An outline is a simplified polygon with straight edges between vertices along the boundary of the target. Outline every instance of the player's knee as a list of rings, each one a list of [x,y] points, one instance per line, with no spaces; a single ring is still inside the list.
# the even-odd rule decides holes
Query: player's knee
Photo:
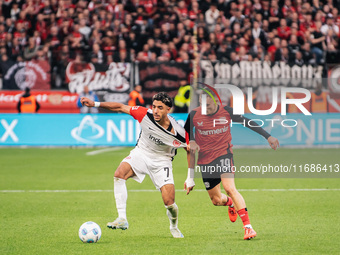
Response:
[[[236,188],[232,187],[229,187],[225,188],[225,190],[228,196],[233,197],[233,194],[234,196],[237,192]]]
[[[174,204],[174,199],[168,198],[170,199],[164,199],[164,204],[165,206],[169,206],[173,204]]]

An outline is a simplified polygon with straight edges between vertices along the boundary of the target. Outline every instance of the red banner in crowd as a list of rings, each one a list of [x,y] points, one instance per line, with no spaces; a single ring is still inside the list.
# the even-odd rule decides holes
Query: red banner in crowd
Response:
[[[30,93],[35,96],[40,105],[39,113],[79,113],[79,109],[77,105],[78,94],[65,91],[44,91],[34,90]],[[23,94],[23,91],[4,90],[0,90],[0,113],[17,113],[17,105],[20,98]]]
[[[113,101],[121,103],[127,103],[129,99],[130,85],[131,63],[116,63],[114,62],[110,64],[95,64],[77,61],[73,61],[68,64],[66,71],[66,80],[68,83],[69,91],[75,93],[82,93],[84,86],[88,86],[90,90],[94,91],[98,96],[101,101]]]
[[[48,62],[44,60],[35,60],[24,62],[14,62],[10,60],[1,63],[1,67],[3,74],[3,88],[11,90],[23,90],[27,87],[34,89],[47,90],[51,88],[50,83],[50,66]]]

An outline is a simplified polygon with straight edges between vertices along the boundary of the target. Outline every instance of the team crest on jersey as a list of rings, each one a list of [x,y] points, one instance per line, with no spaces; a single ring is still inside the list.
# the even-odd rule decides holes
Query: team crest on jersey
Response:
[[[203,126],[203,121],[201,122],[197,122],[198,127],[199,126]]]
[[[178,147],[182,144],[176,140],[175,141],[174,139],[173,144],[175,147]]]

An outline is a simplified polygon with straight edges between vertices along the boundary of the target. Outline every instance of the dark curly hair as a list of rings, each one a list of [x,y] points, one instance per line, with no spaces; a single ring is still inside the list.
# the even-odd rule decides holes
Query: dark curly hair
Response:
[[[172,107],[173,105],[172,99],[171,98],[167,93],[163,92],[160,92],[156,94],[152,97],[152,102],[156,100],[159,101],[160,101],[169,107]]]

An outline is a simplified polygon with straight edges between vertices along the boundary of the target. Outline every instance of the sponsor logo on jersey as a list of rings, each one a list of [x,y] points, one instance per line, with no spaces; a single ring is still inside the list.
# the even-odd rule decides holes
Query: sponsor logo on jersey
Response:
[[[163,141],[162,142],[160,138],[157,138],[152,135],[150,135],[149,138],[151,140],[156,144],[159,145],[165,145],[165,143]]]
[[[175,147],[178,147],[182,144],[176,140],[175,141],[174,139],[173,144]]]
[[[218,129],[206,130],[197,129],[198,133],[202,135],[211,135],[224,133],[228,131],[228,126],[223,127]]]

